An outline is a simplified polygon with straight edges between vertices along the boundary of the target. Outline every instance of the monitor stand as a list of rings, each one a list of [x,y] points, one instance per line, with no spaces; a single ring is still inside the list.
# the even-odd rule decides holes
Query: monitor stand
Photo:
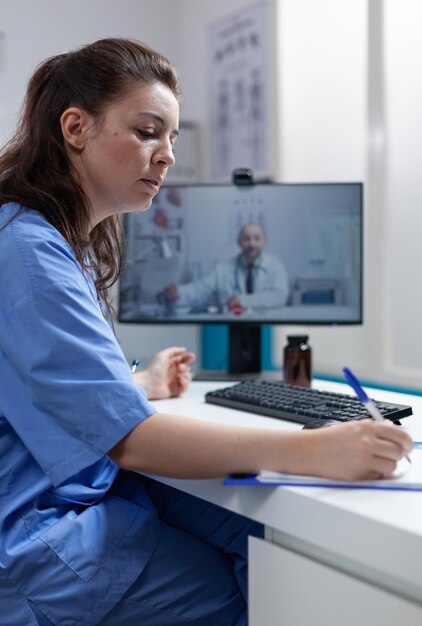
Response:
[[[264,374],[261,369],[261,326],[257,324],[234,324],[229,326],[228,357],[228,371],[214,370],[202,370],[194,375],[194,380],[211,381],[225,381],[251,379],[259,377],[267,377],[267,373]]]

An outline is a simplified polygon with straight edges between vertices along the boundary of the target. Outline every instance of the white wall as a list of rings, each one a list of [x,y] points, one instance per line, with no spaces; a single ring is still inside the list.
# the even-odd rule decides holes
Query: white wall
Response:
[[[281,151],[278,179],[284,182],[319,181],[364,181],[366,177],[367,69],[367,0],[278,0],[279,63],[279,97],[280,133],[278,143]],[[281,355],[286,336],[292,332],[309,332],[314,355],[314,371],[340,376],[342,365],[346,363],[369,376],[373,371],[367,367],[369,323],[368,301],[365,297],[365,327],[311,327],[307,328],[279,327],[275,333],[274,362],[281,364]]]
[[[422,388],[422,331],[421,322],[422,300],[422,185],[422,41],[420,31],[422,20],[422,4],[417,0],[402,0],[398,3],[391,0],[384,0],[385,96],[385,167],[383,181],[385,203],[383,216],[386,224],[383,264],[387,305],[385,323],[385,374]]]
[[[71,3],[66,3],[55,0],[18,0],[0,0],[0,30],[3,34],[0,41],[0,142],[10,135],[23,98],[27,81],[36,65],[49,56],[60,53],[102,37],[113,36],[125,36],[143,40],[171,58],[176,58],[179,49],[177,32],[175,32],[177,21],[177,3],[170,0],[121,0],[117,2],[113,0],[75,0]]]
[[[281,167],[279,173],[281,180],[363,180],[365,184],[364,326],[354,328],[308,328],[314,350],[315,371],[340,376],[342,364],[350,364],[365,380],[422,389],[422,334],[419,321],[422,306],[420,234],[422,230],[420,171],[421,166],[422,108],[422,42],[420,36],[422,4],[415,0],[279,0],[280,68],[279,78]],[[287,333],[299,329],[279,328],[274,345],[274,355],[281,363],[281,350]]]

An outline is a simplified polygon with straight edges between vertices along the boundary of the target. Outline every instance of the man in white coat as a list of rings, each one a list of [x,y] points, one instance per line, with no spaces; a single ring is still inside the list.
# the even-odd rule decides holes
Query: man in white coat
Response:
[[[237,241],[241,252],[233,258],[226,261],[218,262],[209,274],[195,281],[181,285],[170,284],[164,290],[165,297],[179,307],[189,307],[191,311],[205,311],[212,307],[218,307],[219,312],[230,311],[238,314],[245,310],[260,308],[276,308],[285,305],[288,297],[288,280],[286,271],[282,262],[276,257],[263,251],[267,242],[265,232],[260,224],[250,223],[243,226],[239,233]]]

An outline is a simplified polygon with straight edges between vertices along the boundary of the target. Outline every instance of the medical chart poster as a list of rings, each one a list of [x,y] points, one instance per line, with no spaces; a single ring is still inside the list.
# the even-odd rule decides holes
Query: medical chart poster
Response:
[[[269,69],[271,65],[269,55],[269,37],[268,3],[261,2],[233,13],[211,24],[209,30],[210,90],[209,96],[211,176],[213,180],[230,180],[234,169],[242,167],[251,168],[255,175],[268,176],[269,150],[268,142],[269,122]]]

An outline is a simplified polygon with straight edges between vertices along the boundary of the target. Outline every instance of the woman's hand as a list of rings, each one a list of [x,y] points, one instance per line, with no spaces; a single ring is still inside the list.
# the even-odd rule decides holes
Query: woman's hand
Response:
[[[157,353],[147,370],[134,374],[134,381],[144,387],[149,399],[155,400],[178,396],[187,390],[191,379],[191,374],[189,363],[195,360],[195,354],[182,347],[171,347]]]
[[[308,460],[312,466],[311,474],[320,476],[345,480],[368,480],[391,477],[397,463],[404,455],[412,450],[412,440],[405,430],[395,425],[388,420],[380,421],[365,419],[320,429],[316,431],[309,431],[310,438],[308,443],[312,443],[313,436],[313,445],[309,452],[310,456]]]

